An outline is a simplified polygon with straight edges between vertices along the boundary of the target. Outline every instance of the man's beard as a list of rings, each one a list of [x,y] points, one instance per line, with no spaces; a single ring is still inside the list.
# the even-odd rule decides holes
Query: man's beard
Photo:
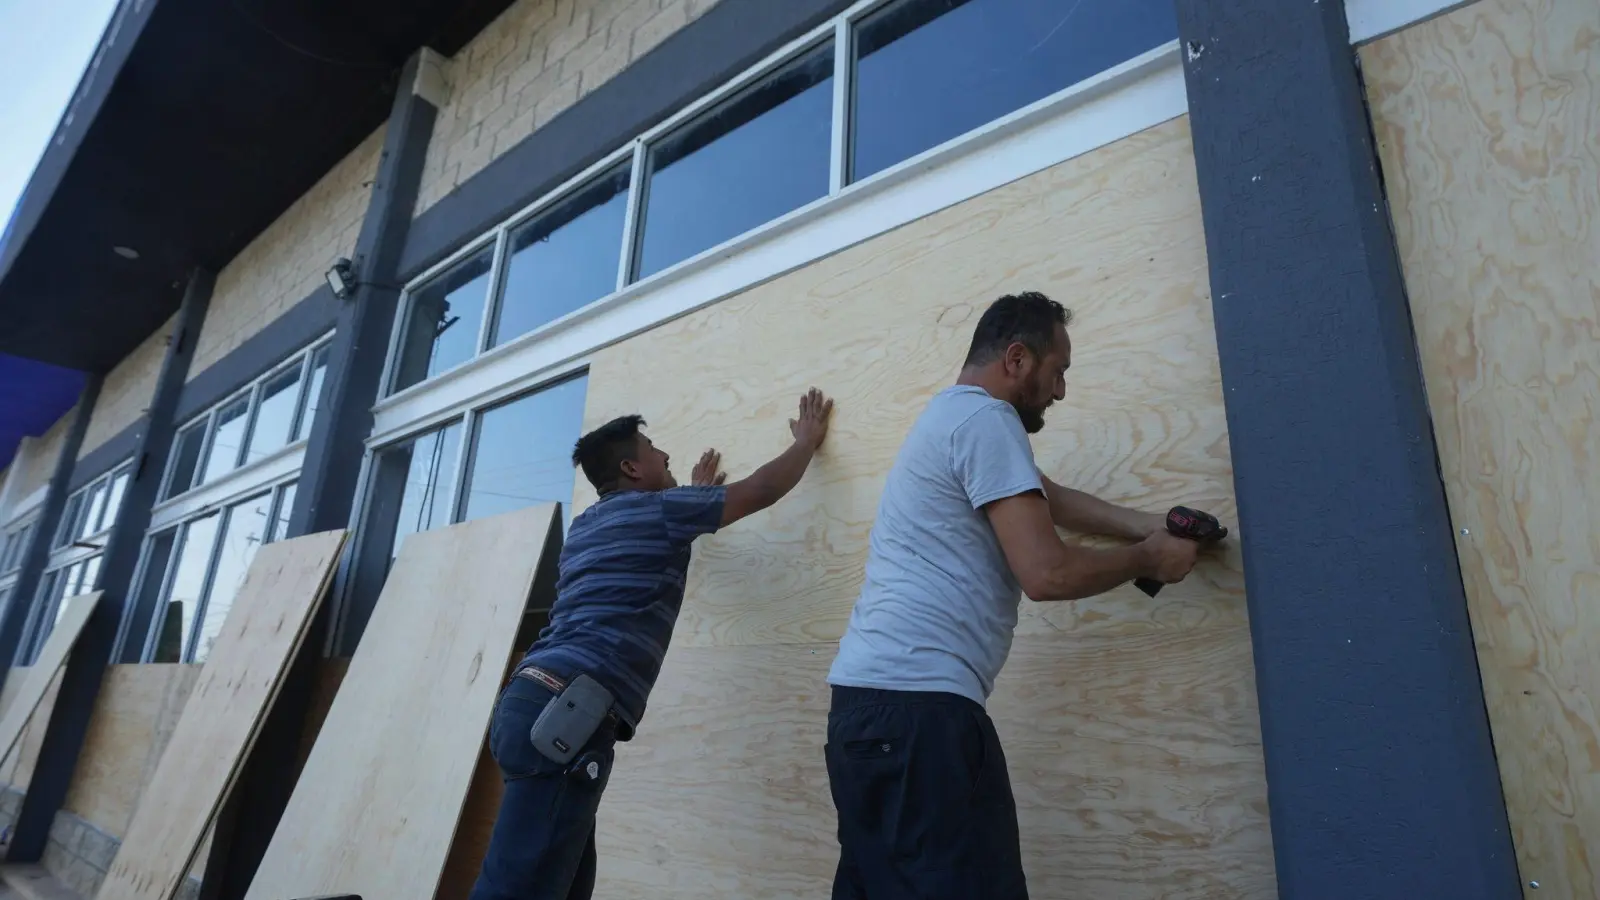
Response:
[[[1044,414],[1045,408],[1033,408],[1018,406],[1016,408],[1025,430],[1029,434],[1036,434],[1044,428]]]

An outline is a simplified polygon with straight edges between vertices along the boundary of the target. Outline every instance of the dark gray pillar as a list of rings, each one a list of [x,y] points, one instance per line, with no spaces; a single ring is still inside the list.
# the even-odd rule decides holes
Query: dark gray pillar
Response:
[[[81,391],[74,416],[51,478],[41,510],[23,552],[23,559],[10,601],[0,616],[0,689],[12,669],[28,617],[35,603],[40,580],[48,561],[52,540],[63,511],[77,457],[102,385],[102,376],[90,375]],[[13,841],[11,859],[17,859]]]
[[[1342,0],[1177,0],[1237,494],[1280,896],[1285,900],[1379,898],[1504,899],[1521,895],[1401,271]]]
[[[65,665],[57,698],[42,743],[39,759],[20,812],[7,860],[33,862],[42,858],[52,824],[67,795],[106,668],[110,662],[145,530],[148,526],[174,431],[174,414],[215,281],[213,274],[198,270],[191,274],[161,369],[144,432],[138,443],[132,476],[108,538],[95,586],[106,593],[85,626]],[[76,443],[70,455],[76,457]]]
[[[288,532],[292,536],[348,527],[352,509],[399,292],[393,283],[419,189],[424,161],[443,90],[437,55],[422,49],[409,61],[400,76],[376,181],[353,259],[360,284],[340,309],[319,411],[310,434]],[[332,615],[331,604],[325,604],[289,671],[219,822],[201,894],[205,900],[237,900],[244,896],[291,794],[298,774],[297,752]]]

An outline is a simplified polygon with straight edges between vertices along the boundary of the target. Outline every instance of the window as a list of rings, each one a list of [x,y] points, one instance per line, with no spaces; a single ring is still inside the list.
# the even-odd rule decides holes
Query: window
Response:
[[[151,661],[161,663],[174,663],[182,661],[184,637],[191,629],[203,596],[221,513],[213,512],[183,525],[181,543],[178,548],[171,583],[166,593],[164,614],[160,618],[160,628],[153,637],[155,645]]]
[[[138,588],[120,658],[131,662],[147,656],[153,662],[205,662],[233,606],[256,551],[265,543],[281,538],[278,515],[285,527],[296,484],[292,481],[267,488],[222,510],[205,512],[178,526],[152,534],[147,543],[145,560],[137,580]]]
[[[1048,4],[1033,0],[896,0],[856,4],[683,111],[647,131],[419,277],[405,289],[398,338],[391,348],[388,393],[406,390],[642,281],[685,263],[830,195],[1166,44],[1176,41],[1175,15],[1169,0],[1079,0]]]
[[[57,528],[55,548],[63,548],[78,542],[84,542],[109,530],[117,517],[131,477],[131,463],[124,463],[69,496]]]
[[[133,604],[127,617],[129,633],[138,635],[131,639],[125,634],[116,660],[122,663],[137,663],[143,661],[145,649],[144,632],[136,630],[136,623],[145,623],[152,620],[157,603],[161,601],[178,529],[172,528],[153,536],[146,545],[145,558],[137,578],[137,588],[132,594]]]
[[[446,525],[452,521],[456,494],[457,463],[463,424],[457,420],[376,453],[373,459],[365,518],[358,535],[361,545],[356,557],[339,637],[339,652],[352,654],[402,541],[408,535]]]
[[[586,392],[586,376],[580,376],[485,411],[476,418],[472,457],[468,467],[464,520],[473,520],[545,502],[561,502],[565,522],[569,521],[575,474],[571,458],[573,444],[581,432]]]
[[[647,277],[829,193],[833,88],[833,49],[830,44],[793,62],[652,146],[637,277]]]
[[[81,490],[69,496],[63,509],[62,515],[57,527],[53,548],[61,548],[71,544],[75,537],[82,510],[84,498],[84,494]]]
[[[294,440],[299,441],[308,439],[315,416],[320,406],[321,393],[327,369],[330,350],[329,345],[325,344],[312,352],[309,365],[311,372],[302,411],[298,418]]]
[[[236,597],[255,554],[264,541],[270,524],[269,514],[272,497],[270,492],[231,506],[227,510],[210,582],[199,618],[198,631],[191,639],[188,661],[199,663],[207,659]]]
[[[239,465],[251,404],[251,396],[245,394],[227,402],[215,413],[210,442],[198,480],[202,484],[230,471]]]
[[[267,537],[268,543],[284,539],[287,534],[297,490],[297,483],[291,481],[280,489],[272,524]]]
[[[613,292],[617,286],[617,267],[622,244],[629,188],[629,168],[625,166],[595,180],[564,201],[511,232],[505,284],[488,343],[492,347],[522,335]]]
[[[1078,0],[1072,3],[1040,3],[1035,0],[902,0],[866,17],[857,26],[850,169],[854,178],[864,178],[1177,38],[1175,12],[1171,0]]]
[[[245,459],[246,465],[261,459],[291,442],[294,419],[299,402],[303,363],[297,362],[290,367],[268,378],[261,386],[254,426],[251,431]]]
[[[452,519],[455,474],[461,427],[459,422],[419,437],[407,444],[385,453],[380,467],[404,471],[404,480],[393,528],[394,532],[389,555],[391,559],[398,554],[399,546],[405,536],[448,524]]]
[[[204,443],[208,418],[183,429],[177,436],[173,453],[173,467],[166,489],[163,493],[163,500],[178,495],[188,490],[193,485],[194,475]]]
[[[12,531],[5,539],[4,547],[0,551],[0,575],[15,571],[21,567],[27,549],[27,545],[33,531],[33,522]]]
[[[316,413],[328,362],[329,341],[325,339],[308,349],[301,351],[213,409],[184,425],[175,439],[171,464],[161,496],[164,502],[246,466],[271,457],[282,449],[307,437]]]
[[[26,624],[23,638],[18,648],[17,665],[32,665],[67,608],[65,600],[92,591],[100,568],[101,557],[96,555],[45,573],[41,580],[34,607]]]
[[[396,367],[394,390],[401,390],[460,364],[476,355],[488,291],[494,248],[491,244],[463,262],[409,293],[409,310]]]

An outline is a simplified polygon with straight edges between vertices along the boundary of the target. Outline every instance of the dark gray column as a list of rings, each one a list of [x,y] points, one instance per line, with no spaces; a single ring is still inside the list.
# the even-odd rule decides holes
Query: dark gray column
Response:
[[[105,592],[68,658],[36,766],[18,818],[7,860],[32,862],[41,859],[52,824],[65,799],[76,766],[106,667],[110,663],[124,609],[131,599],[129,588],[174,433],[174,413],[215,282],[212,273],[197,271],[191,274],[161,369],[143,435],[139,441],[132,476],[107,541],[95,587]],[[75,443],[69,457],[76,458]]]
[[[35,604],[39,581],[47,564],[52,540],[63,511],[77,457],[102,385],[102,375],[90,375],[81,391],[72,423],[59,456],[40,512],[23,552],[23,559],[10,601],[0,616],[0,689],[12,669],[29,614]],[[11,859],[17,859],[13,841]]]
[[[340,308],[318,415],[312,427],[288,532],[292,537],[349,526],[356,491],[399,292],[393,283],[418,193],[425,156],[443,91],[437,56],[424,49],[412,57],[401,74],[374,187],[353,260],[360,284]],[[204,900],[235,900],[244,896],[298,777],[297,752],[332,614],[331,604],[325,604],[291,667],[219,821],[202,891]]]
[[[1504,899],[1521,895],[1402,276],[1342,0],[1177,0],[1237,494],[1280,896],[1286,900],[1376,898]]]

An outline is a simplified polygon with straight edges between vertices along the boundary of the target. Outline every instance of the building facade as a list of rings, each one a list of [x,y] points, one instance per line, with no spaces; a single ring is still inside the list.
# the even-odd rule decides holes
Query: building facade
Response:
[[[412,43],[387,75],[387,119],[317,144],[331,164],[211,267],[202,253],[146,316],[162,324],[94,371],[79,405],[16,453],[0,490],[0,580],[10,697],[71,595],[103,589],[103,610],[1,771],[13,861],[39,860],[76,892],[94,894],[258,547],[309,530],[353,528],[308,678],[285,689],[289,721],[259,743],[246,773],[254,785],[294,778],[406,535],[551,500],[569,517],[595,499],[568,459],[581,431],[635,411],[678,460],[715,445],[734,476],[781,448],[791,397],[814,384],[838,399],[833,435],[794,498],[699,546],[672,651],[638,739],[624,747],[600,817],[601,897],[823,896],[837,853],[821,751],[826,671],[856,595],[879,491],[902,436],[929,396],[952,380],[983,305],[1003,293],[1041,289],[1075,310],[1069,393],[1033,446],[1053,479],[1145,509],[1193,504],[1238,525],[1240,540],[1157,599],[1126,589],[1060,608],[1028,603],[990,708],[1006,745],[1036,897],[1592,897],[1600,890],[1600,770],[1588,752],[1600,729],[1594,708],[1600,490],[1592,463],[1600,312],[1600,0],[1349,0],[1300,5],[1216,0],[515,0],[443,44]],[[466,897],[499,800],[496,774],[481,759],[438,896]],[[108,67],[186,15],[180,0],[122,9],[101,53]],[[226,834],[194,868],[190,889],[250,865],[250,836]],[[336,294],[327,273],[343,258],[355,284]],[[19,252],[47,238],[48,207]]]

